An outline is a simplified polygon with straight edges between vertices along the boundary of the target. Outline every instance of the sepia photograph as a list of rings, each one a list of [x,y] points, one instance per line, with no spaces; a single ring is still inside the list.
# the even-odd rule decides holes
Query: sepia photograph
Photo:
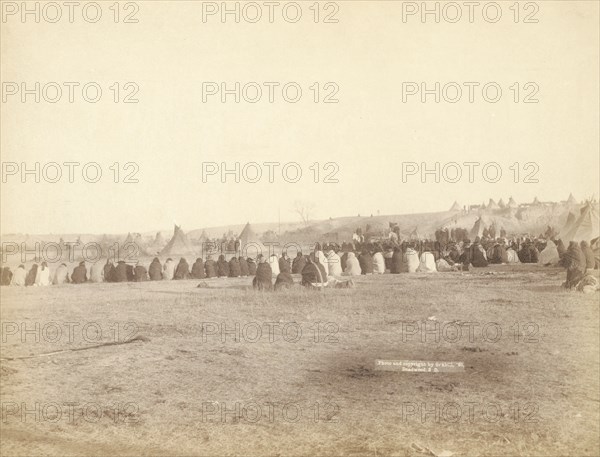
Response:
[[[600,451],[600,4],[599,0],[402,1],[396,0],[199,1],[191,0],[0,1],[0,453],[1,457],[595,457]]]

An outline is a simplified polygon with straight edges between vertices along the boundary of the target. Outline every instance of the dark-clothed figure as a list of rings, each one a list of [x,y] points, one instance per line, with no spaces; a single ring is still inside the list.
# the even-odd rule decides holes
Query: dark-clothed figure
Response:
[[[138,263],[135,267],[134,272],[135,276],[135,280],[136,282],[140,282],[147,281],[148,279],[148,274],[146,268]]]
[[[371,274],[373,273],[373,259],[372,257],[367,250],[363,250],[358,259],[361,269],[362,275]]]
[[[85,283],[87,280],[87,272],[85,264],[85,262],[83,261],[79,263],[79,264],[73,271],[71,275],[71,282],[74,284],[78,284]]]
[[[220,255],[217,264],[217,275],[220,277],[228,277],[229,275],[229,265],[227,261],[226,262],[225,257],[224,255]]]
[[[202,258],[197,258],[195,262],[192,267],[191,273],[191,277],[194,279],[201,279],[205,278],[205,274],[204,265]]]
[[[492,254],[488,261],[492,264],[504,264],[508,263],[508,255],[505,246],[499,243],[492,248]]]
[[[304,286],[310,287],[314,284],[327,282],[327,274],[323,265],[317,260],[312,252],[302,272],[302,280],[301,284]]]
[[[8,266],[2,268],[1,276],[1,280],[0,284],[3,286],[9,286],[11,282],[13,274]]]
[[[116,280],[116,274],[115,267],[113,263],[110,259],[106,259],[108,260],[104,266],[104,278],[105,282],[115,282]]]
[[[529,252],[530,262],[533,263],[538,263],[539,259],[539,252],[535,245],[532,242],[529,247],[530,253]]]
[[[482,246],[478,242],[474,242],[470,249],[471,250],[470,263],[475,267],[488,267],[488,261],[485,254]]]
[[[292,287],[294,283],[291,273],[287,272],[282,272],[277,276],[276,281],[274,287],[275,291],[281,290],[284,289],[288,289]]]
[[[33,286],[35,283],[35,279],[37,274],[38,266],[37,264],[33,264],[26,277],[25,284],[27,286]]]
[[[126,264],[126,271],[127,281],[131,282],[135,281],[135,275],[134,268],[132,265],[128,264]]]
[[[205,270],[206,278],[212,278],[217,276],[217,273],[216,264],[211,255],[209,255],[204,265]]]
[[[248,257],[247,259],[248,271],[248,276],[252,276],[256,275],[257,267],[257,265],[253,258]]]
[[[253,288],[260,291],[273,289],[272,278],[272,271],[271,267],[268,262],[265,261],[264,258],[259,258],[260,262],[257,266],[256,270],[256,274],[253,280]]]
[[[189,266],[186,259],[185,258],[181,258],[177,267],[175,271],[173,279],[176,280],[181,280],[190,279],[190,275]]]
[[[229,264],[229,277],[240,277],[241,275],[239,260],[235,256],[230,259]]]
[[[306,256],[303,256],[301,252],[298,252],[296,257],[293,261],[292,266],[292,273],[295,274],[301,274],[306,264]]]
[[[149,278],[153,281],[162,280],[162,266],[158,258],[156,256],[151,263],[149,267]]]
[[[585,257],[578,243],[574,241],[571,241],[567,250],[560,262],[560,265],[567,269],[567,274],[566,281],[564,285],[567,289],[571,289],[577,286],[585,274],[587,262]]]
[[[279,259],[279,267],[280,273],[291,273],[291,266],[288,257],[286,253],[283,253],[281,257]]]
[[[121,260],[120,262],[119,260],[115,269],[115,282],[128,282],[127,265],[125,261]]]
[[[249,269],[248,264],[246,260],[243,256],[240,256],[238,260],[240,268],[240,273],[242,277],[247,277],[249,274]]]
[[[403,268],[403,254],[400,248],[395,246],[394,251],[392,256],[391,263],[390,272],[393,274],[399,274],[402,272]]]

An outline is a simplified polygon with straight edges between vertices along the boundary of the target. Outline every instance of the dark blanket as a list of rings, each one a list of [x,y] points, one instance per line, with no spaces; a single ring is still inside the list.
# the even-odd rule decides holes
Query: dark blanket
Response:
[[[270,266],[267,262],[263,262],[257,265],[256,271],[256,275],[253,280],[253,286],[255,290],[273,290],[272,277],[272,270]]]
[[[403,268],[403,257],[404,257],[400,249],[396,248],[393,253],[391,261],[390,272],[393,274],[398,274],[402,272]]]
[[[275,290],[276,291],[284,289],[288,289],[292,287],[294,283],[293,279],[290,273],[288,272],[281,272],[277,277],[274,288]]]
[[[173,279],[176,280],[181,280],[190,279],[190,275],[189,266],[186,259],[182,258],[181,257],[179,264],[178,264],[174,273]]]
[[[80,265],[75,268],[71,276],[71,282],[75,284],[79,284],[83,283],[87,281],[87,271],[85,265]]]
[[[530,263],[538,263],[539,257],[539,252],[537,248],[532,244],[529,248],[529,253]]]
[[[492,254],[489,259],[489,263],[493,264],[497,264],[508,263],[508,257],[506,249],[503,245],[498,244],[493,247]]]
[[[240,271],[241,276],[245,277],[249,275],[249,270],[248,263],[241,255],[238,260],[239,261]]]
[[[145,267],[141,265],[137,265],[134,270],[135,274],[135,281],[138,282],[146,281],[148,280],[148,276],[147,271]]]
[[[247,259],[248,269],[248,275],[251,276],[255,275],[257,270],[257,265],[255,261],[253,259],[249,258]]]
[[[475,267],[486,267],[488,266],[488,262],[485,257],[483,252],[479,249],[479,245],[478,244],[474,244],[471,248],[471,264]]]
[[[286,258],[282,257],[280,257],[279,260],[279,268],[280,272],[285,273],[291,273],[291,267],[289,262]]]
[[[311,262],[306,264],[302,272],[302,285],[307,286],[311,285],[313,283],[319,283],[327,281],[327,275],[323,265],[318,262]],[[320,276],[318,275],[320,271]]]
[[[207,278],[212,278],[217,276],[216,264],[214,260],[208,258],[204,264],[204,266],[206,277]]]
[[[25,285],[28,286],[32,286],[35,284],[36,274],[37,276],[38,265],[34,263],[26,276]]]
[[[1,280],[0,284],[4,286],[6,286],[10,285],[12,278],[13,274],[10,269],[9,267],[6,267],[2,268],[1,276]]]
[[[225,277],[229,276],[229,264],[225,259],[224,255],[220,255],[217,264],[217,275],[220,277]]]
[[[559,264],[568,270],[576,270],[585,273],[587,266],[587,261],[585,255],[581,250],[580,246],[575,242],[570,242],[569,246]]]
[[[107,262],[104,267],[104,278],[105,282],[116,282],[116,269],[113,263],[111,262],[109,263]]]
[[[240,266],[239,261],[236,257],[232,257],[230,261],[229,262],[229,277],[240,277],[241,275],[241,270]]]
[[[127,280],[130,281],[134,281],[135,279],[134,267],[132,265],[128,264],[126,264],[126,268]]]
[[[116,267],[115,272],[115,282],[126,282],[128,281],[127,268],[127,264],[123,261],[119,261]]]
[[[525,245],[519,250],[517,254],[520,262],[523,263],[531,263],[531,259],[529,246]]]
[[[303,270],[306,265],[307,260],[306,257],[299,253],[295,259],[293,260],[292,267],[292,273],[295,274],[301,274]]]
[[[364,252],[360,254],[358,259],[360,267],[361,267],[362,275],[371,274],[373,273],[373,260],[371,255],[368,252]]]
[[[152,262],[149,267],[149,274],[150,280],[154,281],[163,279],[162,278],[162,266],[158,258],[154,258]]]
[[[201,279],[205,278],[205,272],[203,260],[201,258],[197,258],[195,262],[192,267],[191,273],[191,277],[194,279]]]

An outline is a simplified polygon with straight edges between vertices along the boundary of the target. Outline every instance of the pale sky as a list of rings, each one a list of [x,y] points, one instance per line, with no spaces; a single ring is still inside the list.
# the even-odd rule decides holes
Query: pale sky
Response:
[[[57,23],[21,21],[18,14],[1,23],[1,79],[4,84],[1,112],[1,162],[24,162],[31,168],[51,162],[98,162],[104,174],[98,183],[87,183],[77,168],[74,183],[69,183],[65,166],[59,183],[21,181],[20,175],[7,176],[1,192],[1,233],[115,233],[171,229],[174,219],[187,230],[201,227],[272,221],[298,219],[293,210],[295,200],[314,201],[316,218],[377,214],[399,214],[447,210],[455,200],[467,204],[513,196],[518,202],[564,200],[571,191],[580,200],[599,193],[599,3],[592,1],[538,2],[537,23],[514,23],[511,2],[502,2],[502,19],[488,24],[477,10],[472,24],[465,16],[457,23],[422,21],[415,15],[402,22],[402,2],[338,2],[337,23],[314,23],[311,2],[301,3],[303,17],[296,23],[287,23],[276,10],[274,23],[268,23],[266,6],[258,23],[222,21],[215,15],[202,22],[202,2],[138,2],[137,23],[114,23],[109,2],[101,2],[104,16],[95,24],[85,22],[77,10],[72,24],[64,17]],[[303,173],[299,183],[287,183],[277,168],[274,183],[268,183],[266,167],[259,183],[222,183],[215,175],[202,182],[202,162],[261,163],[299,163]],[[465,173],[459,183],[423,182],[415,175],[402,182],[402,162],[434,163],[497,162],[503,175],[497,183],[485,182],[479,166],[472,184]],[[221,101],[217,94],[203,103],[202,82],[257,83],[265,89],[258,103]],[[458,103],[434,102],[432,95],[423,104],[417,94],[403,103],[403,82],[458,84],[465,89]],[[69,103],[66,85],[57,104],[8,94],[12,82],[33,88],[35,82],[78,82],[73,103]],[[136,162],[138,183],[114,183],[111,165]],[[336,162],[338,183],[314,183],[310,166],[317,161],[321,167],[320,181],[325,177],[324,163]],[[137,104],[113,103],[113,83],[120,82],[120,98],[131,92],[122,86],[130,81],[138,85]],[[323,86],[331,82],[339,87],[336,104],[314,103],[313,83],[319,82],[321,98],[331,91]],[[284,102],[280,87],[289,82],[297,82],[304,92],[297,103]],[[493,81],[504,91],[497,104],[484,101],[480,87]],[[80,87],[90,82],[99,84],[103,92],[98,103],[86,103]],[[537,163],[536,183],[524,183],[524,163]],[[271,104],[264,81],[280,83]],[[522,99],[536,87],[539,103],[523,104]],[[470,104],[465,82],[480,83]],[[520,183],[513,183],[512,164],[521,164]],[[514,83],[519,87],[519,103],[514,98]],[[120,180],[128,173],[121,168]]]

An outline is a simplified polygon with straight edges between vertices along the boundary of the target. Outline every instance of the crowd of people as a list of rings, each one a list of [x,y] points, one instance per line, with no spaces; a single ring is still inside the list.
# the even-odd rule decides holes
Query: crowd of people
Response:
[[[586,279],[586,270],[599,268],[597,256],[587,242],[570,242],[566,249],[561,240],[520,238],[509,239],[505,238],[478,237],[472,242],[464,237],[460,242],[451,239],[397,242],[394,238],[376,242],[353,241],[340,244],[336,243],[316,244],[308,256],[299,251],[293,260],[284,252],[280,257],[274,254],[268,256],[258,255],[256,259],[239,255],[239,250],[228,261],[222,253],[216,261],[211,254],[204,261],[200,256],[191,267],[184,257],[177,263],[170,257],[162,264],[156,256],[147,268],[138,262],[133,264],[120,260],[116,264],[110,259],[95,262],[88,268],[83,260],[69,274],[66,263],[60,264],[52,276],[46,262],[36,263],[27,272],[22,264],[14,272],[3,266],[0,277],[2,285],[27,286],[44,286],[68,283],[77,284],[88,282],[131,282],[235,277],[254,277],[253,285],[256,289],[265,290],[288,288],[294,284],[293,274],[301,275],[301,285],[309,287],[331,287],[340,288],[353,287],[354,283],[350,277],[371,274],[460,271],[485,267],[490,264],[535,263],[546,265],[560,265],[568,271],[565,287],[571,289],[593,279]],[[598,239],[592,241],[597,249]]]

